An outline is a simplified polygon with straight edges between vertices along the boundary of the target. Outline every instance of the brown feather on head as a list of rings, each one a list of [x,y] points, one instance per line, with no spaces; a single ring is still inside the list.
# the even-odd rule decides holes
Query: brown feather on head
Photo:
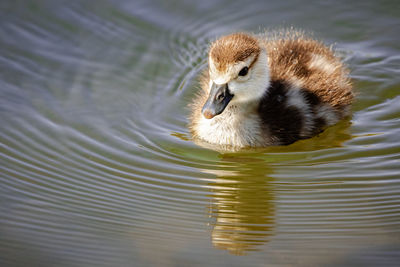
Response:
[[[243,61],[250,56],[253,55],[256,57],[260,52],[260,47],[256,38],[244,33],[237,33],[225,36],[219,39],[212,44],[210,49],[209,56],[213,63],[215,68],[218,72],[222,72],[226,71],[227,67],[230,65],[240,61]]]

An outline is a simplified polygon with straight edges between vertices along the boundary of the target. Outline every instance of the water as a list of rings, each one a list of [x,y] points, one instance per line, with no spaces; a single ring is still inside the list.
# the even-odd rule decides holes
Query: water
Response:
[[[332,1],[328,2],[276,1],[270,3],[234,1],[46,1],[3,1],[0,5],[0,142],[1,163],[0,190],[0,266],[241,266],[294,265],[307,266],[368,265],[387,266],[399,264],[400,254],[400,6],[398,1]],[[196,77],[206,64],[207,45],[218,36],[240,30],[257,31],[291,26],[313,32],[315,36],[335,46],[351,69],[357,96],[352,119],[338,124],[316,137],[287,146],[235,153],[221,153],[194,145],[187,128],[188,104],[198,87]]]

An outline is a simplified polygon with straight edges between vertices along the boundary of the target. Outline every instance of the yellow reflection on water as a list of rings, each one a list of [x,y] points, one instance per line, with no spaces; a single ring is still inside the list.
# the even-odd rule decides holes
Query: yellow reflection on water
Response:
[[[226,163],[230,163],[234,160],[237,166],[233,172],[229,172],[216,170],[212,172],[218,177],[213,183],[210,183],[212,189],[213,201],[210,213],[214,219],[213,228],[211,235],[213,244],[216,248],[228,250],[231,254],[242,255],[249,251],[258,250],[257,246],[261,245],[269,241],[271,235],[273,235],[275,216],[274,198],[273,191],[270,184],[272,179],[268,175],[271,171],[266,165],[264,169],[254,168],[255,162],[259,167],[261,163],[254,160],[260,161],[260,159],[241,157],[229,158],[228,156],[221,159]]]
[[[221,159],[216,168],[203,170],[202,172],[215,175],[216,179],[209,183],[213,199],[210,212],[213,219],[211,236],[213,245],[217,248],[227,250],[232,254],[243,255],[250,251],[262,250],[260,246],[270,241],[276,227],[276,215],[274,181],[272,167],[283,160],[308,159],[308,153],[296,153],[336,147],[341,147],[345,141],[351,140],[352,136],[349,132],[350,120],[345,120],[340,123],[327,129],[319,135],[311,139],[299,141],[289,146],[281,146],[230,153],[224,153],[220,154]]]

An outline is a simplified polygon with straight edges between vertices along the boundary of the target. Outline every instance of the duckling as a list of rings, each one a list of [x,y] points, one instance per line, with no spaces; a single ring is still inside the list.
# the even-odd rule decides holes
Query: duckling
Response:
[[[189,127],[194,138],[213,144],[238,148],[253,147],[264,147],[274,145],[288,145],[298,140],[312,137],[350,114],[351,104],[354,97],[348,71],[342,62],[334,55],[334,51],[320,42],[293,31],[275,38],[245,33],[235,33],[222,37],[211,44],[208,56],[208,67],[202,74],[200,79],[201,89],[192,103]]]

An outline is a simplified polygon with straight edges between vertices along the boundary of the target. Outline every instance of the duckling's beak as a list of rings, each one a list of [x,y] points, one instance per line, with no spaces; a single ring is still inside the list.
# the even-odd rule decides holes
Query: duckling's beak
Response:
[[[202,109],[202,113],[203,115],[206,119],[210,119],[222,113],[226,107],[233,97],[234,95],[230,93],[228,86],[228,84],[217,85],[213,83],[207,100]]]

